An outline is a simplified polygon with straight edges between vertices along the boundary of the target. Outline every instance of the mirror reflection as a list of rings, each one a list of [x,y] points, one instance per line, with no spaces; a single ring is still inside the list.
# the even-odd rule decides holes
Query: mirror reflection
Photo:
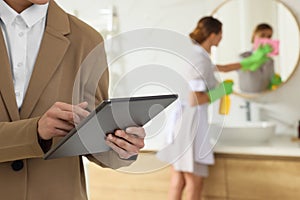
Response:
[[[218,47],[213,50],[213,58],[214,62],[219,64],[226,63],[230,61],[240,61],[244,58],[250,56],[260,45],[268,43],[273,49],[273,54],[269,55],[268,61],[264,62],[258,70],[254,72],[240,70],[239,72],[221,73],[222,80],[231,79],[235,82],[234,91],[245,97],[252,97],[263,93],[267,91],[271,91],[276,89],[290,78],[294,71],[297,65],[299,57],[299,29],[298,24],[294,16],[288,8],[279,1],[271,0],[227,0],[213,12],[213,16],[221,20],[223,24],[223,38]]]

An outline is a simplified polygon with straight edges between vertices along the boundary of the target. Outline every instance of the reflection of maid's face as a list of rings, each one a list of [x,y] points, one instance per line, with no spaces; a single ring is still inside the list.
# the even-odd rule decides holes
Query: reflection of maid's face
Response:
[[[273,33],[274,32],[270,29],[263,29],[265,30],[261,30],[256,33],[254,39],[263,38],[271,38]]]

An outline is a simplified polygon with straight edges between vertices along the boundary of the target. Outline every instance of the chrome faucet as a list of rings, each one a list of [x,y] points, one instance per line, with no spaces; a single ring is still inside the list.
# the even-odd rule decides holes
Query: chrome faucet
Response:
[[[245,101],[245,105],[241,106],[240,107],[240,108],[245,109],[246,109],[246,121],[251,121],[251,111],[250,102],[249,101]]]

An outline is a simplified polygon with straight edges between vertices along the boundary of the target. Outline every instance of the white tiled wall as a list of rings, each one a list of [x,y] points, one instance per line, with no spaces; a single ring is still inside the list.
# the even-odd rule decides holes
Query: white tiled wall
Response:
[[[169,29],[186,35],[192,30],[197,22],[202,16],[210,14],[223,0],[151,0],[113,0],[56,0],[64,9],[71,13],[77,10],[78,17],[92,24],[97,18],[99,9],[107,7],[110,5],[116,5],[119,17],[120,32],[130,31],[135,29],[149,27]],[[300,80],[300,70],[299,66],[289,81],[277,90],[271,93],[266,93],[255,99],[251,99],[254,119],[272,120],[278,124],[277,129],[277,133],[296,134],[296,127],[300,118],[300,94],[299,90]],[[246,115],[244,110],[239,107],[245,103],[244,99],[237,96],[231,96],[232,108],[231,113],[226,120],[231,121],[236,121],[245,120]],[[288,7],[292,8],[294,13],[300,22],[300,4],[299,0],[282,0]],[[161,137],[156,140],[151,142],[151,144],[146,144],[150,149],[159,147],[163,141]]]

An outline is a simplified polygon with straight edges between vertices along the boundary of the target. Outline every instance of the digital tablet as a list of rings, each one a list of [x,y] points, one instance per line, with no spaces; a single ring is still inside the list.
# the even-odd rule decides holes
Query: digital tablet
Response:
[[[125,129],[131,126],[143,126],[167,107],[178,98],[178,94],[171,94],[169,95],[148,96],[124,98],[116,98],[105,100],[85,119],[76,127],[74,128],[64,137],[57,143],[44,155],[44,159],[60,158],[61,157],[74,156],[98,153],[110,150],[110,147],[106,145],[105,140],[106,134],[111,133],[118,129]]]

